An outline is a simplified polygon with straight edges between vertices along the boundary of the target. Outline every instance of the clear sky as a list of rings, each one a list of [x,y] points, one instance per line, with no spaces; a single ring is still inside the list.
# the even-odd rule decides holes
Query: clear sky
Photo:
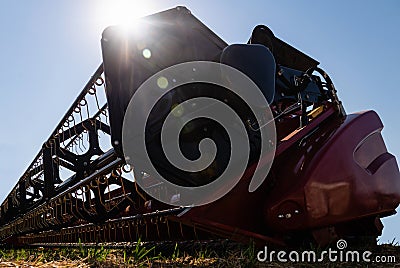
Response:
[[[398,67],[400,60],[400,2],[396,0],[376,1],[251,1],[175,1],[171,0],[123,1],[90,1],[74,0],[62,1],[40,0],[35,1],[3,0],[0,4],[0,94],[1,129],[0,134],[0,202],[4,199],[39,150],[42,145],[102,60],[100,44],[101,33],[106,26],[123,22],[129,18],[153,13],[179,5],[185,5],[197,17],[229,43],[246,42],[254,26],[258,24],[268,25],[278,37],[320,61],[320,66],[330,74],[348,113],[370,109],[377,110],[385,126],[383,133],[389,151],[400,158],[400,126],[398,111],[400,96],[400,78]],[[385,229],[381,241],[400,240],[400,215],[384,219]]]

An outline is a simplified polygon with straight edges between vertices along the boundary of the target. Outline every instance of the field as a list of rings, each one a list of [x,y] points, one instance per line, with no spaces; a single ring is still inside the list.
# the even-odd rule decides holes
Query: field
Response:
[[[251,245],[242,245],[227,243],[223,243],[218,247],[198,247],[194,248],[188,252],[182,249],[177,245],[167,248],[162,249],[146,246],[137,242],[134,246],[123,248],[110,248],[102,246],[85,246],[78,244],[74,247],[42,248],[44,247],[26,248],[6,248],[0,249],[0,267],[106,267],[218,267],[327,267],[400,267],[400,247],[398,243],[394,243],[381,245],[369,250],[372,252],[371,259],[375,259],[376,256],[384,257],[387,263],[345,262],[330,262],[325,259],[321,262],[314,263],[306,262],[281,262],[275,261],[258,262],[257,257],[258,249]],[[316,253],[321,253],[325,249],[314,249]]]

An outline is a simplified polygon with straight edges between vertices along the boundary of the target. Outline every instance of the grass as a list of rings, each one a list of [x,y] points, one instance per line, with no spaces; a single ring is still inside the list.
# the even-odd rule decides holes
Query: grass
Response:
[[[38,248],[0,249],[0,267],[103,267],[107,268],[116,267],[206,267],[306,267],[327,267],[331,268],[338,267],[366,267],[366,263],[330,263],[327,261],[320,263],[292,263],[266,262],[262,263],[257,261],[257,253],[259,249],[255,248],[253,244],[247,245],[239,245],[234,247],[217,249],[204,246],[188,252],[180,248],[177,243],[169,252],[158,251],[155,247],[147,247],[139,240],[133,248],[115,249],[105,248],[101,246],[86,247],[79,243],[79,247],[69,248]],[[389,256],[395,256],[397,263],[375,264],[367,266],[369,267],[400,267],[400,247],[398,242],[392,241],[392,243],[380,245],[373,251],[374,255]],[[323,249],[314,249],[318,252]]]

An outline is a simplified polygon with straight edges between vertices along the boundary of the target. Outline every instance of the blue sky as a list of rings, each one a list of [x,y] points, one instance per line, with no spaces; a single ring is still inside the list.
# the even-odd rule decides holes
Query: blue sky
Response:
[[[36,1],[4,0],[0,4],[0,80],[0,112],[2,119],[0,135],[0,200],[4,199],[35,155],[101,61],[100,37],[105,26],[123,22],[129,12],[135,17],[148,14],[179,5],[185,5],[202,21],[229,43],[246,42],[254,26],[258,24],[266,24],[274,31],[275,35],[320,61],[320,66],[330,74],[348,113],[371,109],[378,111],[385,126],[383,133],[389,151],[400,158],[400,126],[396,110],[400,96],[398,65],[400,61],[400,15],[400,2],[395,0],[379,1],[229,1],[115,1],[82,1],[78,0],[60,1],[40,0]],[[400,241],[400,215],[384,219],[385,229],[381,241],[386,242],[395,238]]]

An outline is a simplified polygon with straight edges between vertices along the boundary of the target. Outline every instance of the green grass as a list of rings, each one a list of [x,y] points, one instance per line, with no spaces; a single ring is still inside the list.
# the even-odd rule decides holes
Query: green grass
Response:
[[[320,263],[289,263],[269,262],[261,263],[256,260],[258,249],[253,244],[247,245],[239,245],[234,247],[218,249],[205,246],[188,252],[182,249],[176,243],[170,252],[158,252],[155,247],[147,247],[139,240],[134,247],[122,249],[111,249],[100,246],[86,247],[80,243],[78,247],[70,248],[65,247],[55,248],[45,248],[41,247],[37,248],[0,249],[0,265],[6,262],[12,263],[14,266],[31,267],[104,267],[205,267],[289,267],[327,267],[331,268],[338,267],[366,267],[366,263],[329,263],[328,261]],[[398,242],[392,241],[392,243],[380,245],[373,251],[376,254],[389,256],[390,255],[396,256],[396,263],[376,265],[375,263],[367,267],[393,267],[400,264],[400,247]],[[314,249],[318,252],[324,249]]]

